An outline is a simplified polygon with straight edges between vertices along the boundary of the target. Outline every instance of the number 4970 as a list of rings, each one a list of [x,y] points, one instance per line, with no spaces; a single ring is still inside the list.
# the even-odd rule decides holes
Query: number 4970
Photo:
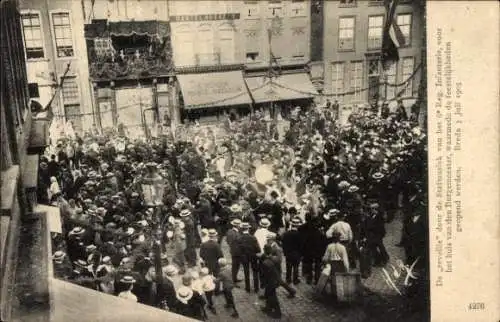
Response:
[[[481,302],[472,302],[474,303],[469,303],[468,308],[470,310],[484,310],[485,308],[485,303]]]

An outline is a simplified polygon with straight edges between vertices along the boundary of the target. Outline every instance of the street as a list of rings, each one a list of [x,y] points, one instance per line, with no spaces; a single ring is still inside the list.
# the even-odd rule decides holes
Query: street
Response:
[[[373,267],[371,276],[367,280],[362,280],[363,288],[360,302],[351,306],[328,303],[327,299],[319,297],[315,294],[313,286],[306,284],[304,280],[299,284],[294,286],[297,291],[296,297],[292,299],[287,298],[287,291],[280,287],[277,291],[283,315],[280,321],[300,321],[329,322],[333,321],[344,322],[351,322],[377,320],[376,313],[384,314],[395,306],[394,298],[401,296],[384,281],[382,267]],[[224,299],[223,295],[215,297],[216,316],[208,311],[209,321],[275,321],[260,311],[260,307],[264,305],[264,300],[257,299],[259,294],[244,292],[244,282],[239,282],[240,288],[235,288],[233,292],[237,309],[240,315],[239,319],[230,318],[230,312],[224,308]],[[394,220],[386,225],[387,233],[384,243],[390,256],[390,263],[386,266],[395,265],[396,260],[405,258],[403,249],[396,246],[400,239],[402,222],[400,214]],[[224,238],[222,245],[224,255],[230,262],[229,248]],[[240,268],[239,279],[243,279],[243,272]],[[180,284],[180,276],[176,276],[175,282]],[[285,271],[285,266],[283,262],[283,275]]]

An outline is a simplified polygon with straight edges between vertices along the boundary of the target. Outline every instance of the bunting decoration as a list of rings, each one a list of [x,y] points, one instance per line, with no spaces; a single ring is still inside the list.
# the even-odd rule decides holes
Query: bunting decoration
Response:
[[[395,17],[395,13],[399,0],[385,0],[386,17],[383,32],[382,48],[381,55],[381,59],[382,65],[384,70],[388,70],[392,64],[398,61],[399,57],[398,48],[405,45],[405,40],[404,36],[396,22]]]

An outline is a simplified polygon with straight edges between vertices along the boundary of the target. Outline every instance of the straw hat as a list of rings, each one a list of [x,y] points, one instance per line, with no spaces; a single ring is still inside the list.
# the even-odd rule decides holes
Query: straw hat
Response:
[[[264,228],[266,228],[270,227],[271,223],[268,218],[264,218],[260,220],[259,225]]]
[[[81,227],[77,226],[78,227],[74,227],[69,233],[69,235],[75,235],[80,236],[84,234],[85,233],[85,229]]]
[[[87,252],[91,252],[97,249],[98,248],[94,245],[93,244],[86,246],[86,250]]]
[[[167,266],[163,268],[163,272],[164,272],[166,276],[173,276],[177,274],[177,268],[173,265],[167,265]]]
[[[187,304],[189,300],[193,297],[193,291],[190,287],[184,286],[179,287],[179,288],[176,293],[176,298],[181,302],[185,304]]]
[[[53,258],[54,262],[58,263],[58,264],[62,263],[66,255],[64,252],[59,250],[60,251],[56,251],[53,255]]]
[[[218,236],[218,232],[214,229],[209,229],[208,232],[208,236],[212,238],[216,237]]]
[[[232,226],[237,227],[239,227],[241,224],[242,223],[241,220],[236,218],[237,219],[234,219],[230,222]]]
[[[120,280],[121,283],[130,284],[134,284],[136,281],[132,276],[128,276],[127,274],[127,276],[123,276]]]

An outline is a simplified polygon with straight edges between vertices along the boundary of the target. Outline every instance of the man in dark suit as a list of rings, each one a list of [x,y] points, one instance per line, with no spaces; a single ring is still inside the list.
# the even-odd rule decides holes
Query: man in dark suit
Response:
[[[301,234],[302,248],[309,250],[303,252],[303,273],[306,277],[307,284],[313,283],[316,284],[319,278],[321,269],[320,269],[322,257],[327,247],[326,236],[321,232],[319,220],[315,219],[310,213],[306,215],[306,223],[299,228],[299,233]]]
[[[261,310],[267,314],[274,318],[281,318],[281,311],[279,301],[275,290],[279,287],[281,278],[280,279],[280,274],[276,267],[275,263],[271,257],[273,251],[271,245],[266,245],[264,248],[264,253],[261,268],[262,266],[263,277],[266,279],[265,294],[266,305]]]
[[[271,198],[269,206],[269,213],[271,216],[270,222],[271,221],[270,231],[277,233],[278,233],[280,229],[284,227],[283,222],[283,213],[281,204],[278,200],[278,194],[275,190],[270,193]]]
[[[301,225],[301,220],[297,217],[292,219],[291,223],[291,227],[289,231],[285,232],[282,238],[282,242],[284,255],[286,259],[286,282],[290,284],[293,277],[293,283],[297,284],[300,282],[298,273],[300,261],[302,255],[302,251],[301,249],[302,245],[301,236],[297,228]]]
[[[201,244],[200,251],[200,256],[206,266],[211,274],[217,277],[220,271],[220,268],[218,262],[218,258],[223,258],[223,254],[219,243],[218,242],[218,232],[214,229],[209,229],[208,234],[209,240]],[[216,286],[215,293],[219,293],[220,289],[220,282]]]
[[[271,234],[267,236],[267,244],[271,246],[272,252],[270,256],[271,259],[274,263],[277,270],[279,274],[279,285],[286,289],[288,293],[288,298],[294,298],[296,294],[296,290],[283,280],[281,275],[282,273],[283,249],[278,244],[276,239],[277,235],[275,234]]]
[[[238,229],[242,221],[238,219],[234,219],[230,222],[232,227],[226,234],[226,240],[229,246],[232,262],[232,279],[235,284],[239,282],[237,276],[241,262],[241,253],[239,249],[239,245],[238,240],[240,236],[240,233]]]
[[[238,240],[239,250],[241,254],[241,263],[243,267],[244,272],[245,284],[245,290],[250,293],[250,265],[252,270],[254,291],[257,293],[259,289],[259,274],[258,261],[257,254],[260,253],[260,247],[256,238],[256,237],[250,234],[250,224],[246,222],[242,222],[240,226],[241,234]]]

